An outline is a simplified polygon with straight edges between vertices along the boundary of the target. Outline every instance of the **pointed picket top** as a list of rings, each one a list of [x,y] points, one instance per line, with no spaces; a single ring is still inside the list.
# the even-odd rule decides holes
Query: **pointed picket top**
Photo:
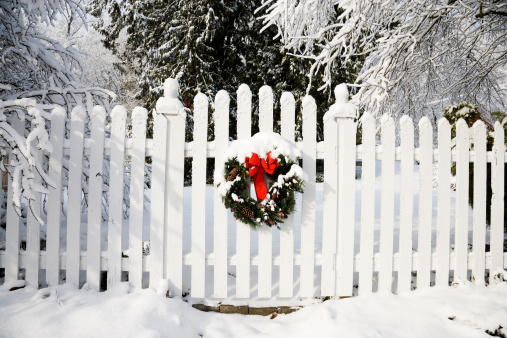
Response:
[[[177,80],[172,78],[167,78],[164,83],[164,97],[158,98],[156,105],[156,111],[161,114],[168,116],[179,116],[185,120],[186,118],[186,114],[184,110],[183,105],[178,97],[178,93],[179,85]]]
[[[432,128],[431,122],[427,116],[423,116],[419,121],[418,125],[419,129],[430,128]]]
[[[447,118],[443,117],[439,119],[437,123],[438,129],[444,128],[445,127],[449,127],[450,125],[450,124]]]
[[[97,118],[100,121],[105,121],[107,113],[104,107],[97,105],[95,106],[94,106],[90,115],[92,121],[93,120]]]
[[[281,98],[280,103],[281,101],[281,106],[289,106],[294,104],[295,103],[295,99],[292,93],[290,92],[283,92]]]
[[[127,114],[127,110],[124,106],[120,105],[116,105],[112,110],[111,115],[112,120],[121,119],[126,119]]]
[[[230,102],[230,97],[228,92],[224,90],[220,90],[216,95],[215,98],[215,106],[221,106],[228,105]]]
[[[133,124],[136,124],[143,123],[147,120],[148,116],[148,112],[145,108],[141,107],[138,106],[133,109],[132,116],[132,120]]]
[[[383,114],[381,118],[380,119],[381,124],[382,128],[384,128],[389,125],[394,124],[394,120],[393,117],[388,114]]]
[[[460,118],[456,123],[456,130],[465,128],[468,129],[468,126],[464,119]]]
[[[248,114],[248,115],[250,119],[251,111],[251,105],[252,93],[248,85],[246,84],[241,84],[238,89],[237,91],[238,109],[237,114],[238,112],[238,119],[239,121],[239,117]]]
[[[366,112],[362,115],[361,119],[361,123],[363,123],[363,124],[367,121],[374,119],[372,114],[368,112]]]
[[[64,107],[60,106],[56,106],[52,111],[52,116],[61,117],[66,117],[66,111]]]
[[[413,125],[413,121],[411,117],[408,115],[403,115],[400,119],[399,124],[400,122],[400,126]]]
[[[273,92],[270,86],[265,85],[260,88],[259,93],[259,131],[264,132],[269,132],[273,131]]]
[[[307,112],[308,113],[310,112],[315,113],[316,111],[316,104],[315,100],[312,96],[308,95],[306,95],[303,99],[302,103],[303,107],[303,112]],[[303,119],[305,119],[307,115],[303,114]]]
[[[200,92],[195,96],[194,101],[194,107],[197,106],[203,106],[207,108],[209,101],[207,95],[201,92]]]
[[[75,121],[84,121],[86,117],[86,109],[81,105],[76,105],[78,106],[74,107],[71,113],[71,119]]]
[[[482,130],[486,131],[486,126],[484,122],[480,120],[477,120],[473,125],[474,133],[476,134],[482,131]]]
[[[341,84],[336,86],[334,91],[335,97],[335,103],[330,107],[328,112],[324,116],[324,123],[331,118],[357,118],[357,111],[356,107],[353,103],[349,102],[349,93],[346,84]]]

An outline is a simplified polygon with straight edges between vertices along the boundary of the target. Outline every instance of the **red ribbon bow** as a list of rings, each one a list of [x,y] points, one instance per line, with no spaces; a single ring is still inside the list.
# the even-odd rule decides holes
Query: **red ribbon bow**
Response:
[[[245,157],[245,166],[249,171],[249,175],[253,178],[257,199],[259,201],[266,199],[267,193],[267,188],[264,181],[264,171],[272,175],[275,169],[275,168],[279,166],[278,159],[276,158],[274,159],[270,157],[271,152],[268,152],[266,156],[266,160],[259,158],[258,154],[252,153],[252,157]]]

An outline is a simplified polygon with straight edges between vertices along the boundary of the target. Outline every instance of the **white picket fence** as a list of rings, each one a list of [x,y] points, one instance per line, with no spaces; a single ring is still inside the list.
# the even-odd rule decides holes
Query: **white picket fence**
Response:
[[[280,253],[273,256],[273,229],[266,227],[258,232],[258,255],[253,256],[250,244],[251,228],[237,223],[235,238],[228,236],[228,214],[216,190],[214,194],[213,252],[207,252],[204,207],[206,201],[206,158],[215,158],[215,163],[222,164],[229,141],[229,94],[222,90],[216,95],[214,109],[215,141],[207,142],[208,98],[203,94],[197,94],[194,104],[194,142],[185,144],[185,114],[173,84],[169,80],[164,98],[157,101],[153,139],[146,139],[146,110],[137,107],[132,113],[132,138],[126,138],[127,110],[116,106],[111,113],[110,134],[105,132],[106,117],[104,108],[96,107],[90,112],[92,128],[90,138],[83,136],[87,112],[76,108],[71,115],[70,143],[65,139],[65,117],[56,109],[51,118],[51,141],[53,149],[49,162],[49,174],[56,184],[47,197],[47,239],[45,252],[40,250],[40,225],[28,214],[26,250],[20,250],[20,219],[12,206],[12,180],[8,188],[6,250],[0,252],[0,268],[5,268],[5,282],[17,281],[23,268],[27,284],[37,287],[41,284],[56,285],[62,282],[60,270],[65,270],[66,282],[80,285],[80,270],[86,270],[86,281],[90,287],[99,290],[101,271],[107,271],[107,287],[121,281],[123,271],[128,271],[128,281],[139,288],[149,280],[150,287],[158,288],[162,279],[168,280],[170,295],[183,295],[183,268],[191,266],[190,294],[195,298],[206,298],[206,268],[213,266],[213,298],[250,298],[252,293],[251,274],[255,266],[258,277],[257,298],[352,296],[356,286],[361,294],[373,291],[374,275],[379,274],[375,290],[398,292],[412,290],[412,272],[417,272],[417,289],[433,285],[448,285],[450,276],[484,285],[485,272],[507,267],[507,253],[503,253],[504,185],[504,165],[507,160],[502,126],[496,123],[494,151],[486,152],[486,127],[481,121],[473,126],[473,151],[470,146],[469,129],[464,121],[458,121],[455,147],[451,149],[451,127],[445,118],[438,122],[438,148],[434,147],[433,126],[426,117],[419,121],[419,148],[414,148],[414,124],[407,115],[400,120],[400,145],[396,146],[395,122],[392,117],[383,116],[380,121],[380,143],[377,138],[377,121],[367,112],[362,118],[362,145],[356,146],[356,127],[347,98],[341,97],[324,119],[324,142],[316,142],[316,103],[309,95],[303,99],[303,141],[296,143],[302,152],[303,169],[310,177],[301,200],[300,243],[295,243],[294,217],[290,217],[280,229]],[[183,255],[183,227],[184,157],[193,157],[191,233],[191,254]],[[237,93],[237,139],[250,138],[252,121],[252,95],[248,86],[242,84]],[[143,255],[143,206],[146,155],[152,157],[149,255]],[[122,257],[123,197],[124,163],[126,156],[130,156],[130,203],[128,257]],[[324,159],[322,246],[316,255],[316,159]],[[295,99],[291,93],[281,95],[281,136],[294,142],[295,128]],[[82,165],[84,155],[90,158],[86,250],[81,250]],[[273,131],[273,92],[265,85],[259,92],[259,131]],[[109,200],[107,230],[107,250],[101,249],[102,227],[103,160],[110,155]],[[375,193],[375,161],[381,161],[380,252],[374,252]],[[398,252],[394,252],[394,181],[396,161],[401,161],[401,185]],[[438,204],[436,242],[432,244],[432,184],[434,163],[438,163]],[[469,244],[468,203],[469,162],[474,164],[473,242]],[[455,225],[450,223],[451,163],[456,163]],[[414,165],[419,162],[419,208],[418,223],[413,222],[414,198]],[[355,161],[362,161],[361,206],[355,206]],[[493,197],[491,206],[486,205],[486,163],[491,163]],[[355,207],[361,209],[359,253],[354,251]],[[486,207],[491,207],[490,251],[486,251]],[[62,182],[62,158],[70,154],[68,182]],[[66,223],[60,228],[62,196],[68,196]],[[235,294],[231,295],[227,272],[235,265]],[[277,295],[272,294],[274,265],[279,267]],[[60,247],[61,230],[66,227],[66,250]],[[24,120],[13,119],[12,125],[21,132],[24,127]],[[413,253],[413,231],[417,231],[418,251]],[[232,240],[237,244],[234,256],[227,249]],[[396,289],[392,286],[393,272],[397,273]],[[319,273],[320,285],[314,285],[315,273]],[[45,270],[45,280],[39,280],[41,270]],[[456,235],[451,244],[451,227]]]

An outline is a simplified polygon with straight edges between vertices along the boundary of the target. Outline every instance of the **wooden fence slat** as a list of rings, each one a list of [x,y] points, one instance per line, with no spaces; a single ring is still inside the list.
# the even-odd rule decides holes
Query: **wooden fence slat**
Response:
[[[237,221],[236,232],[236,254],[237,258],[236,271],[236,298],[250,298],[250,270],[251,266],[250,259],[250,227],[247,225]],[[238,140],[249,138],[251,137],[252,98],[252,94],[248,86],[243,83],[239,88],[237,93],[238,99],[238,113],[237,130]]]
[[[374,246],[375,197],[375,150],[376,122],[372,115],[367,112],[362,116],[362,161],[361,184],[361,218],[360,241],[360,262],[359,285],[358,291],[360,295],[366,294],[372,292],[373,254]]]
[[[39,286],[39,269],[40,247],[40,224],[34,215],[41,215],[41,194],[35,191],[35,199],[30,202],[31,206],[27,213],[27,228],[26,251],[26,258],[25,279],[28,285],[38,288]],[[34,184],[41,184],[41,177],[38,173],[34,173]],[[39,149],[35,155],[38,161],[42,162],[42,153]],[[32,140],[32,149],[37,149],[37,140]],[[36,127],[34,120],[35,115],[32,115],[32,129],[33,131]],[[33,113],[39,115],[40,111],[34,109]]]
[[[316,174],[316,130],[317,122],[316,109],[317,109],[315,101],[311,96],[306,96],[303,100],[303,147],[302,152],[303,170],[308,176],[308,181],[305,185],[305,191],[302,196],[301,217],[301,254],[302,258],[300,272],[300,297],[313,297],[314,289],[313,282],[314,278],[315,236],[315,210],[316,188],[315,178]]]
[[[418,237],[418,258],[417,281],[417,288],[420,289],[430,286],[431,266],[431,246],[432,224],[432,177],[433,155],[433,132],[431,123],[426,116],[420,119],[418,126],[419,128],[420,154],[419,179],[420,186],[419,191],[419,214]]]
[[[383,115],[381,119],[382,164],[381,169],[381,183],[382,187],[381,198],[380,229],[380,267],[378,283],[378,291],[384,291],[391,292],[392,284],[393,248],[394,205],[394,174],[395,152],[395,127],[393,118],[387,115]]]
[[[167,119],[160,113],[154,111],[154,127],[152,161],[151,194],[150,231],[150,287],[155,289],[159,287],[161,281],[164,277],[164,265],[163,261],[165,244],[164,241],[164,215],[165,197],[164,193],[165,179],[167,128]]]
[[[335,296],[335,259],[336,247],[337,201],[337,160],[337,149],[338,145],[337,124],[336,120],[333,115],[324,115],[324,169],[323,214],[322,247],[321,289],[321,296]]]
[[[194,116],[193,147],[194,153],[192,165],[192,188],[191,243],[192,264],[191,277],[191,294],[193,298],[204,298],[205,292],[205,216],[206,192],[206,161],[207,139],[208,117],[208,97],[204,94],[199,92],[194,99]]]
[[[148,113],[146,109],[139,107],[135,107],[132,113],[132,138],[131,161],[130,198],[129,235],[129,281],[132,286],[137,287],[142,287],[142,280],[143,236],[144,200],[145,158],[146,128]]]
[[[336,278],[337,284],[337,295],[343,297],[353,296],[353,275],[354,245],[355,211],[355,174],[356,152],[356,123],[350,118],[338,118],[339,133],[338,184],[338,222]]]
[[[438,203],[437,226],[437,241],[436,245],[437,259],[437,264],[435,285],[440,286],[447,286],[449,283],[449,272],[450,264],[449,260],[450,238],[450,189],[451,167],[451,130],[449,122],[446,118],[441,118],[438,123],[438,148],[439,152],[438,165]]]
[[[504,191],[505,184],[504,180],[505,168],[505,134],[503,125],[498,122],[495,123],[493,152],[494,156],[491,166],[491,184],[492,188],[491,211],[490,247],[491,255],[491,261],[490,276],[497,270],[504,268],[503,255],[504,229]],[[494,280],[490,277],[490,284]]]
[[[486,180],[487,176],[486,171],[487,162],[486,135],[486,128],[485,123],[479,120],[473,125],[474,133],[474,149],[475,153],[474,166],[474,182],[473,205],[473,254],[472,279],[476,285],[485,285],[484,277],[485,273],[485,250],[486,228]]]
[[[259,255],[258,278],[258,296],[261,298],[267,298],[271,297],[272,283],[272,228],[265,225],[261,225],[258,230],[259,238]],[[259,96],[259,128],[260,132],[273,132],[273,93],[271,87],[267,86],[260,87]]]
[[[459,119],[456,125],[456,203],[455,244],[454,281],[467,279],[468,249],[468,218],[469,162],[469,133],[467,124],[463,119]]]
[[[51,128],[50,139],[52,150],[49,160],[49,170],[48,174],[55,186],[48,186],[47,225],[46,240],[46,280],[49,286],[55,286],[59,284],[60,274],[60,233],[62,189],[63,145],[65,134],[65,124],[66,112],[63,107],[57,107],[53,109],[51,116]]]
[[[14,181],[12,175],[8,174],[8,179],[7,206],[6,217],[6,229],[5,266],[5,282],[11,282],[19,279],[19,262],[20,240],[20,218],[15,209],[13,204],[14,200],[14,196],[13,192],[14,188]],[[24,135],[25,123],[25,117],[24,113],[18,113],[18,117],[14,114],[10,119],[10,123],[13,129],[20,135]],[[9,153],[9,164],[13,161],[15,161],[15,157],[10,150]],[[18,187],[22,182],[17,182]]]
[[[398,292],[405,292],[411,290],[412,256],[412,251],[413,245],[412,241],[413,215],[413,189],[414,167],[414,126],[413,121],[409,116],[405,115],[400,119],[402,155],[401,162],[401,179],[400,212],[399,245],[400,264],[398,274]]]
[[[122,236],[124,176],[125,137],[127,110],[122,106],[117,106],[112,109],[111,116],[112,122],[110,139],[111,143],[110,169],[109,206],[108,235],[108,271],[107,278],[108,280],[107,287],[110,288],[115,284],[121,282]]]
[[[67,237],[66,260],[66,282],[79,286],[81,246],[81,215],[82,193],[82,181],[84,132],[85,120],[87,115],[84,106],[77,106],[71,111],[70,148],[69,170],[68,181],[68,196],[67,219]]]
[[[87,282],[90,287],[98,291],[100,288],[100,279],[101,247],[102,237],[101,233],[102,217],[102,201],[103,179],[103,165],[106,110],[100,106],[96,106],[92,109],[91,118],[91,132],[90,139],[93,141],[91,145],[89,185],[88,202],[87,250]]]
[[[292,213],[280,226],[280,270],[279,297],[293,297],[294,271],[294,216]],[[288,92],[284,92],[281,97],[281,136],[291,142],[294,142],[295,132],[295,100],[293,95]]]
[[[228,254],[228,239],[227,235],[228,227],[228,223],[227,210],[223,204],[221,197],[216,188],[214,194],[214,254],[215,258],[214,273],[214,297],[221,298],[227,298],[228,286],[227,280],[228,276],[227,264]],[[229,139],[229,109],[230,99],[227,91],[219,91],[216,96],[215,101],[215,148],[221,150],[215,154],[215,176],[222,174],[223,170],[218,170],[226,160],[225,156],[227,151]]]

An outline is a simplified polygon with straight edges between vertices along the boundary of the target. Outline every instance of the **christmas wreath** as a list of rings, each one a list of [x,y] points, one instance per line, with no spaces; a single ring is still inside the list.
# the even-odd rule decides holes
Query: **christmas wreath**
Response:
[[[270,227],[283,222],[295,209],[295,192],[303,192],[304,184],[308,178],[298,164],[300,159],[300,150],[293,144],[283,138],[279,134],[262,132],[255,135],[250,139],[236,141],[232,143],[227,152],[227,158],[223,168],[223,172],[217,180],[217,188],[226,207],[232,211],[236,219],[256,229],[265,224]],[[252,198],[250,192],[251,180],[253,181],[256,195],[256,199]]]

